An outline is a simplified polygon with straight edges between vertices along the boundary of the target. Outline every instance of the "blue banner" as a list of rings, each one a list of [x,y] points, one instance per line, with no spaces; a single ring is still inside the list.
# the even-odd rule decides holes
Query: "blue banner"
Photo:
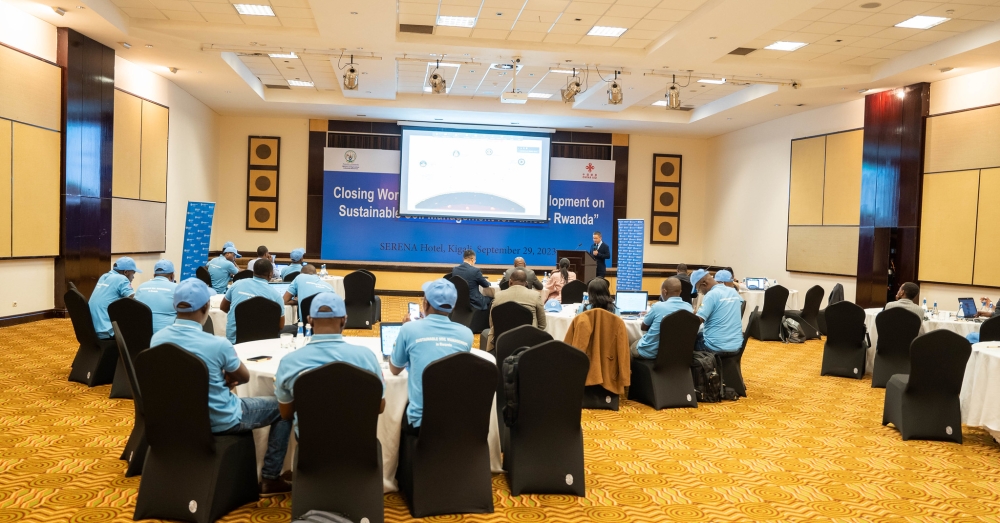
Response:
[[[619,219],[618,224],[618,250],[616,292],[623,291],[642,291],[643,258],[644,250],[644,219]]]
[[[194,277],[197,268],[206,264],[208,260],[209,246],[214,215],[215,202],[188,202],[181,272],[181,280]]]

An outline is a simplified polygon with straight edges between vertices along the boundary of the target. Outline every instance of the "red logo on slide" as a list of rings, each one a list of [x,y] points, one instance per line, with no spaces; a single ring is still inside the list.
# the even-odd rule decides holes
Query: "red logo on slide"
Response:
[[[595,168],[593,164],[592,163],[588,163],[588,164],[585,168],[588,172],[588,173],[592,172]]]
[[[585,167],[587,172],[582,174],[583,179],[598,179],[597,173],[593,172],[596,168],[592,163],[588,163]]]

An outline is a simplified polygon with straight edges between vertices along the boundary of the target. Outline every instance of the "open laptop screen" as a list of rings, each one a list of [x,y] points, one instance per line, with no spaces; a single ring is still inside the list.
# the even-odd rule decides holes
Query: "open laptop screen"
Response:
[[[959,298],[959,305],[963,313],[965,318],[971,318],[975,317],[977,313],[977,309],[975,300],[970,297],[965,298]]]
[[[270,283],[271,287],[278,292],[279,296],[283,297],[285,293],[291,285],[290,283]]]
[[[382,322],[380,326],[381,348],[383,356],[387,357],[390,356],[393,350],[402,325],[402,323],[394,323]]]
[[[765,286],[766,278],[746,278],[744,282],[748,290],[764,290]]]
[[[623,314],[637,314],[646,310],[648,299],[648,293],[645,291],[619,291],[615,297],[615,304],[619,312]]]

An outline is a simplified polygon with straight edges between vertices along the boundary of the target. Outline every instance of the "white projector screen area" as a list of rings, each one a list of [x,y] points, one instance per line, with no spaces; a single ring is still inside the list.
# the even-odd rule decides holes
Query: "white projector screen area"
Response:
[[[400,194],[400,215],[417,216],[533,221],[545,221],[548,217],[549,164],[551,139],[549,135],[498,131],[410,128],[402,127],[402,142]]]

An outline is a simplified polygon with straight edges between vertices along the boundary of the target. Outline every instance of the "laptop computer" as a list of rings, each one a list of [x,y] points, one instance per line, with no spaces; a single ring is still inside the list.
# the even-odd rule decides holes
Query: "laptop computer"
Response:
[[[403,324],[401,323],[381,322],[380,327],[381,349],[384,361],[389,361],[389,358],[392,353],[401,328]]]
[[[274,266],[274,270],[278,273],[280,274],[287,266],[288,268],[288,264],[275,264]]]
[[[279,296],[283,297],[285,293],[288,289],[292,283],[275,282],[277,283],[268,283],[272,288],[278,292]]]
[[[747,278],[743,281],[748,290],[765,290],[767,278]]]
[[[619,291],[615,297],[615,305],[621,315],[633,315],[645,312],[648,304],[648,293],[645,291]]]
[[[961,309],[965,318],[970,319],[975,318],[978,312],[975,300],[969,296],[965,298],[959,298],[959,306]]]

